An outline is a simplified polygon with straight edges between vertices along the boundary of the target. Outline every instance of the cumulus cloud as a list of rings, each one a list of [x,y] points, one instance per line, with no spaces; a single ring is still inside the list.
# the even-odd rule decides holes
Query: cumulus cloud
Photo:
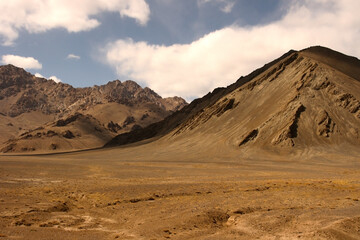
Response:
[[[42,65],[39,61],[32,57],[26,57],[14,55],[3,55],[2,58],[2,64],[12,64],[12,65],[26,69],[41,69],[42,67]]]
[[[233,0],[198,0],[198,6],[200,6],[207,3],[212,3],[219,4],[220,6],[220,10],[226,13],[230,13],[235,5],[235,1]]]
[[[73,54],[69,54],[67,57],[67,59],[72,59],[79,60],[80,58],[80,56]]]
[[[150,11],[148,4],[143,0],[64,0],[60,1],[44,0],[13,0],[9,1],[0,1],[0,7],[1,11],[0,20],[0,35],[3,45],[12,45],[14,40],[18,38],[19,31],[23,29],[31,33],[43,32],[55,28],[64,28],[70,32],[77,32],[90,30],[100,25],[100,22],[94,17],[99,13],[108,11],[111,12],[119,12],[121,17],[127,17],[135,19],[140,25],[145,25],[149,19]]]
[[[56,82],[57,83],[62,82],[61,79],[60,79],[55,76],[51,76],[48,78]]]
[[[50,79],[56,82],[57,83],[62,82],[61,79],[60,79],[55,76],[51,76],[48,78],[44,77],[43,75],[39,73],[35,73],[35,76],[39,78],[43,78],[47,79],[51,80]]]
[[[233,25],[208,34],[190,44],[175,44],[170,46],[154,45],[143,42],[135,42],[130,39],[123,39],[110,43],[102,50],[107,64],[112,66],[120,76],[125,76],[145,84],[163,96],[181,95],[189,100],[195,97],[199,97],[218,86],[226,86],[234,82],[239,76],[248,74],[253,70],[274,59],[291,49],[300,49],[315,45],[323,45],[351,55],[360,56],[360,46],[357,41],[360,37],[360,18],[357,12],[360,7],[360,0],[308,0],[298,1],[294,0],[283,18],[277,21],[262,25],[250,27],[244,27]]]
[[[35,73],[35,77],[41,78],[45,78],[46,79],[46,77],[45,77],[41,74],[39,73]]]

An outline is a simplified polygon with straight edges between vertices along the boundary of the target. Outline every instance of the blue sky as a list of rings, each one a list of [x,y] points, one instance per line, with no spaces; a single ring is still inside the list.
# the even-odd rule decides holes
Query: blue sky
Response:
[[[360,57],[360,46],[358,42],[360,35],[360,18],[358,13],[360,9],[360,1],[356,0],[194,0],[21,0],[0,0],[0,8],[2,12],[0,19],[0,55],[2,64],[10,63],[24,68],[31,73],[50,78],[57,79],[77,87],[100,85],[116,79],[123,81],[130,79],[137,81],[141,86],[148,86],[164,97],[178,95],[190,100],[203,95],[217,87],[229,85],[238,79],[241,75],[245,75],[291,49],[299,50],[312,45],[323,45],[353,56]]]

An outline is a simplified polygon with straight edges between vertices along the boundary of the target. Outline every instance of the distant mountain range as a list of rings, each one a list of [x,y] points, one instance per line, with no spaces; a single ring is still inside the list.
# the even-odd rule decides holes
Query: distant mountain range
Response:
[[[36,77],[22,69],[11,65],[0,66],[0,142],[6,142],[1,146],[3,152],[46,151],[63,151],[96,147],[100,147],[117,134],[141,128],[158,121],[187,105],[186,101],[179,97],[162,98],[149,88],[143,88],[133,81],[120,82],[119,80],[113,81],[105,85],[85,88],[75,88],[67,84],[57,83],[51,80]]]

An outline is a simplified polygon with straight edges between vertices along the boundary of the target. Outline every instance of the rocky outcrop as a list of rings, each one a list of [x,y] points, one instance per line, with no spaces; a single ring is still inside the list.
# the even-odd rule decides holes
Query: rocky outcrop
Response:
[[[315,120],[317,124],[317,133],[319,136],[328,137],[334,132],[335,125],[334,121],[333,121],[325,110],[321,110],[323,111],[320,111]]]
[[[293,140],[292,139],[297,137],[298,135],[298,124],[301,113],[305,111],[306,108],[300,103],[295,104],[297,105],[289,106],[290,110],[287,113],[283,114],[284,118],[283,122],[285,123],[285,127],[281,128],[277,136],[273,139],[271,143],[275,145],[281,144],[289,146],[293,146],[295,145]]]
[[[107,128],[111,131],[115,133],[116,133],[123,128],[117,123],[113,123],[115,122],[111,121],[107,124]]]
[[[246,136],[241,139],[244,139],[240,142],[239,146],[245,145],[247,143],[251,141],[255,140],[258,135],[259,132],[258,129],[255,129],[253,130],[249,133],[245,135]]]
[[[55,126],[59,127],[63,127],[66,126],[71,123],[77,120],[78,118],[83,117],[83,115],[79,113],[77,113],[73,115],[68,117],[65,119],[61,119],[57,121],[56,120]]]

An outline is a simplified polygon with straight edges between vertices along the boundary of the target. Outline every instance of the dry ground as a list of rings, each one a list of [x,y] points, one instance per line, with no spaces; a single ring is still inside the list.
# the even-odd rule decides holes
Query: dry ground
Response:
[[[157,143],[144,146],[91,151],[54,155],[30,156],[0,156],[0,239],[201,239],[360,239],[360,159],[357,155],[313,154],[308,156],[298,155],[279,157],[273,155],[242,153],[237,150],[216,154],[190,150],[186,153],[177,149],[170,150]]]

